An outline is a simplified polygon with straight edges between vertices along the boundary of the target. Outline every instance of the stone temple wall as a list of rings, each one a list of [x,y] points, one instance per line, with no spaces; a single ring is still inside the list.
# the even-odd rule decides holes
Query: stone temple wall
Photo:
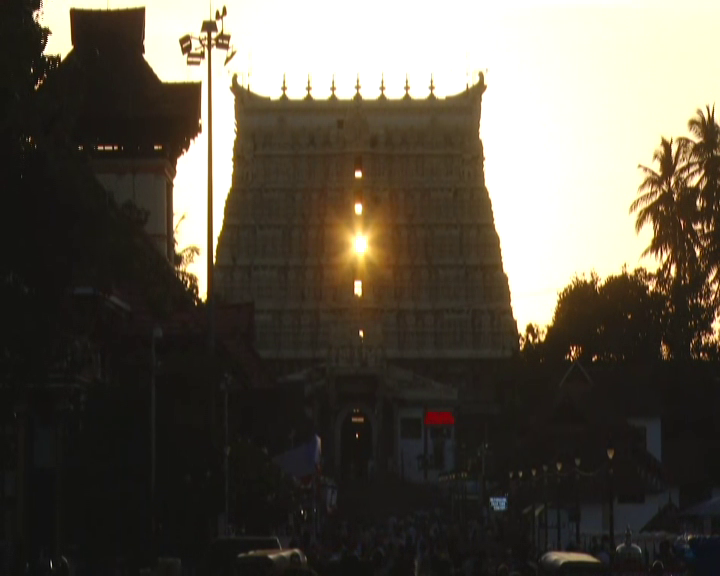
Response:
[[[215,280],[217,298],[226,302],[255,302],[256,348],[265,359],[374,363],[388,361],[508,358],[517,348],[517,332],[488,190],[485,186],[479,125],[484,84],[483,79],[460,94],[445,98],[363,99],[359,93],[352,99],[266,99],[233,82],[236,104],[237,135],[234,152],[234,173],[217,250]],[[367,237],[368,251],[360,261],[354,250],[354,238],[360,232]],[[363,213],[360,219],[353,211],[358,187],[363,191]],[[364,285],[361,299],[354,295],[354,281],[360,274]],[[358,158],[362,163],[363,180],[354,178]]]

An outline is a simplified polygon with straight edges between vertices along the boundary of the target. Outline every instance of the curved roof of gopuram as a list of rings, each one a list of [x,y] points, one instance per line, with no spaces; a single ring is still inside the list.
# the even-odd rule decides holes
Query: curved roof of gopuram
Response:
[[[355,95],[349,99],[338,98],[335,93],[336,89],[334,78],[329,90],[330,94],[327,98],[317,98],[311,95],[313,88],[309,80],[305,89],[307,93],[305,97],[298,99],[292,99],[287,96],[287,85],[284,77],[280,97],[263,96],[238,83],[237,75],[233,75],[232,90],[239,105],[260,108],[267,104],[274,109],[280,104],[290,110],[307,109],[311,107],[316,110],[345,109],[349,107],[360,105],[372,108],[386,108],[394,111],[415,110],[432,106],[437,108],[479,106],[483,95],[487,87],[484,80],[484,75],[480,72],[477,83],[467,86],[465,90],[459,93],[441,98],[436,97],[434,81],[431,76],[428,96],[421,98],[415,98],[410,95],[410,86],[406,77],[405,96],[397,99],[388,98],[385,94],[385,83],[382,79],[377,97],[363,97],[359,76],[355,88]]]

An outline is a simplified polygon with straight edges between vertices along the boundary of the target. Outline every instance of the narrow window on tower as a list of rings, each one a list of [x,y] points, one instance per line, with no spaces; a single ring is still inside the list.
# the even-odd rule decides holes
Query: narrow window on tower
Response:
[[[355,159],[354,168],[355,178],[360,180],[363,176],[362,161],[362,157],[358,155]]]
[[[359,338],[362,340],[364,340],[364,330],[362,329],[361,328],[358,332]]]
[[[359,298],[361,298],[363,294],[363,290],[362,281],[360,280],[355,280],[354,283],[354,295]]]
[[[359,216],[363,214],[363,192],[359,182],[355,185],[354,196],[354,206],[355,214]],[[356,172],[356,178],[357,176],[357,170]]]

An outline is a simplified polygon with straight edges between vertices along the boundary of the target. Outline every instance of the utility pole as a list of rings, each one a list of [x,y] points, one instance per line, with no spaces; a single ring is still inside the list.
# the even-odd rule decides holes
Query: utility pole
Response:
[[[222,384],[224,396],[224,472],[224,513],[225,535],[229,535],[229,456],[230,452],[229,437],[229,387],[228,378],[225,377]]]

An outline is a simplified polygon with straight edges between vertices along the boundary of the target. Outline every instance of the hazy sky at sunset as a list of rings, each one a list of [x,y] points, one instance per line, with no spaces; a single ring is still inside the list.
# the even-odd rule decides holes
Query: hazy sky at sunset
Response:
[[[215,233],[220,233],[226,195],[231,184],[234,129],[233,101],[229,88],[233,72],[249,78],[253,91],[277,98],[286,72],[290,97],[303,97],[308,73],[312,74],[315,98],[328,97],[332,73],[336,74],[339,97],[352,97],[357,72],[366,98],[375,97],[384,71],[388,97],[401,97],[405,74],[409,74],[412,96],[425,97],[432,72],[438,97],[464,90],[467,71],[487,70],[481,129],[486,158],[486,175],[519,330],[529,322],[550,323],[557,295],[575,273],[594,269],[602,276],[641,264],[639,257],[650,236],[637,237],[628,210],[640,180],[637,163],[649,163],[661,136],[682,136],[695,109],[720,99],[720,64],[717,26],[720,21],[720,2],[713,0],[555,1],[446,0],[440,3],[391,0],[338,1],[243,0],[227,2],[226,26],[239,53],[224,71],[221,57],[213,61]],[[147,0],[145,57],[163,81],[205,80],[206,67],[187,68],[177,42],[182,34],[199,31],[201,21],[209,15],[209,4],[195,0]],[[204,293],[206,234],[206,132],[202,133],[179,163],[175,187],[176,220],[186,212],[179,245],[196,244],[203,250],[195,269]],[[69,8],[123,8],[143,5],[139,0],[46,0],[44,22],[54,31],[48,51],[65,55],[70,49]]]

